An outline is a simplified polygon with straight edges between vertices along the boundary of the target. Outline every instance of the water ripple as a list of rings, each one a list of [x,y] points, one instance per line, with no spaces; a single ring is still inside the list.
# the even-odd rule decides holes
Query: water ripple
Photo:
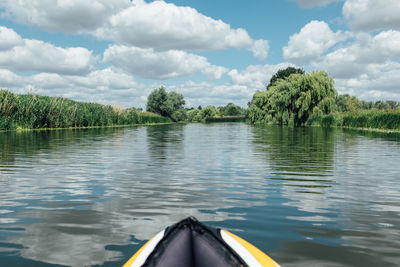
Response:
[[[253,127],[243,124],[210,124],[170,125],[109,129],[50,131],[19,133],[0,133],[0,252],[15,255],[6,260],[16,263],[24,258],[31,267],[52,264],[79,266],[88,265],[120,265],[147,239],[163,228],[187,216],[194,216],[213,225],[231,229],[269,253],[284,266],[310,264],[328,266],[359,265],[392,265],[400,260],[395,252],[400,250],[400,187],[399,174],[400,140],[383,136],[365,136],[355,133],[315,128]]]

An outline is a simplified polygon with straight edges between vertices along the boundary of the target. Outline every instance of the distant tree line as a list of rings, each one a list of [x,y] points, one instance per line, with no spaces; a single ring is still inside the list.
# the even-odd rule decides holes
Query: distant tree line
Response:
[[[287,125],[297,126],[308,125],[362,127],[374,127],[383,128],[388,127],[392,129],[400,125],[397,119],[400,113],[400,103],[395,101],[382,101],[370,102],[361,100],[349,95],[339,95],[334,87],[334,80],[324,71],[314,71],[307,73],[301,68],[288,67],[277,71],[271,78],[264,91],[257,91],[248,105],[248,110],[229,102],[226,106],[216,107],[212,105],[194,108],[184,108],[185,102],[183,95],[175,92],[167,92],[164,87],[157,88],[149,95],[146,109],[151,112],[165,116],[176,122],[202,122],[218,120],[232,116],[245,116],[252,123]],[[390,111],[399,113],[387,115]],[[368,113],[363,111],[373,111]]]
[[[247,109],[231,103],[218,107],[210,105],[204,107],[190,108],[185,107],[186,102],[183,95],[173,91],[169,92],[163,87],[157,88],[149,94],[146,106],[147,113],[135,108],[124,109],[118,106],[102,105],[94,103],[83,103],[59,97],[52,97],[33,95],[17,95],[5,90],[0,90],[0,130],[22,128],[52,128],[105,126],[148,123],[175,122],[231,121],[238,117],[245,117],[252,123],[287,125],[296,126],[308,125],[362,127],[370,127],[388,129],[400,129],[400,102],[392,101],[363,101],[347,94],[339,96],[334,86],[333,78],[324,71],[314,71],[307,73],[301,68],[288,67],[282,70],[278,70],[271,78],[265,90],[256,92],[249,103]]]
[[[207,106],[203,108],[200,106],[197,108],[184,108],[185,102],[183,95],[172,91],[168,93],[164,87],[160,87],[160,88],[153,90],[148,97],[146,108],[146,110],[169,118],[176,122],[205,122],[207,118],[219,118],[229,116],[245,116],[247,110],[230,102],[225,106],[216,107],[212,105]]]
[[[400,102],[393,101],[389,100],[385,101],[366,101],[357,99],[355,96],[351,96],[347,94],[343,94],[345,95],[341,95],[337,96],[336,100],[337,110],[341,112],[356,112],[360,110],[371,110],[375,109],[380,110],[400,110]]]

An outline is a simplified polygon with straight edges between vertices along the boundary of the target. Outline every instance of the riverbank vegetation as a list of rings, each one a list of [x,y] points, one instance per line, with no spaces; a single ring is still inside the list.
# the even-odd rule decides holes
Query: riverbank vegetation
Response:
[[[167,123],[172,121],[168,118],[149,112],[143,112],[133,108],[124,109],[118,106],[103,105],[94,103],[89,103],[79,102],[60,97],[51,97],[28,94],[24,95],[18,95],[5,90],[0,90],[0,130],[30,129],[47,128],[91,127],[98,126],[130,125],[137,124],[160,123]]]
[[[260,123],[286,125],[299,126],[306,123],[310,116],[315,115],[321,115],[328,114],[335,110],[335,97],[337,94],[333,84],[333,79],[328,76],[326,72],[320,71],[314,71],[307,74],[296,73],[288,75],[288,77],[276,80],[266,91],[258,92],[254,95],[249,108],[249,118],[252,123]]]
[[[296,126],[309,125],[327,127],[335,126],[340,127],[363,128],[377,129],[400,130],[400,103],[395,101],[383,101],[371,102],[358,100],[356,97],[347,95],[338,95],[333,85],[333,80],[325,71],[314,71],[306,74],[303,70],[290,67],[284,70],[279,70],[271,79],[265,91],[257,91],[254,95],[252,100],[249,104],[248,116],[251,123],[258,124],[272,124]]]
[[[225,106],[217,107],[210,105],[203,108],[200,106],[198,108],[194,108],[187,110],[187,121],[190,122],[229,122],[246,121],[246,116],[247,110],[243,108],[232,103],[229,103]]]
[[[326,115],[318,116],[313,117],[308,120],[307,125],[327,127],[331,127],[333,126],[340,127],[359,128],[370,129],[393,130],[400,130],[400,111],[392,110],[378,110],[363,110],[356,113],[346,112],[337,112]]]
[[[153,90],[150,94],[147,101],[146,110],[167,117],[176,122],[210,122],[214,119],[213,121],[237,121],[238,118],[243,119],[246,117],[246,109],[229,102],[226,106],[217,107],[210,105],[203,108],[200,106],[197,108],[184,108],[185,102],[183,95],[180,94],[173,91],[167,92],[164,87],[160,87],[160,88]],[[221,120],[223,118],[226,120]]]
[[[176,122],[185,120],[185,114],[184,109],[185,101],[183,95],[173,91],[167,92],[163,86],[159,88],[152,91],[148,97],[146,108],[147,111],[169,118]]]
[[[345,95],[339,95],[335,89],[333,78],[323,71],[314,71],[306,73],[301,69],[289,67],[274,73],[264,91],[257,91],[248,105],[247,109],[231,103],[218,107],[211,105],[205,107],[191,108],[184,107],[186,103],[183,95],[173,91],[169,92],[163,87],[153,90],[148,97],[146,108],[147,112],[142,112],[141,109],[129,108],[125,109],[117,105],[113,106],[90,103],[79,102],[60,97],[51,97],[28,94],[18,95],[5,90],[0,90],[0,130],[83,127],[89,127],[178,122],[239,122],[248,121],[254,124],[270,124],[294,126],[308,126],[366,128],[375,129],[400,130],[400,103],[395,101],[384,101],[370,102],[360,100],[353,96]]]

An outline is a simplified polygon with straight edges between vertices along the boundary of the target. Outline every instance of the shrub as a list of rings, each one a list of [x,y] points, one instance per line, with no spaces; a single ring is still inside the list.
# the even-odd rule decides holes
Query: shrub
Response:
[[[324,127],[329,127],[333,126],[335,122],[335,118],[333,114],[328,114],[330,115],[326,115],[321,118],[321,126]]]

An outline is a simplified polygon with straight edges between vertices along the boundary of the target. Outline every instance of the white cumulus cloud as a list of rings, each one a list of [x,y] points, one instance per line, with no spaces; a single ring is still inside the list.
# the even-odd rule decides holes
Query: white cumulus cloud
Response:
[[[125,107],[130,107],[134,106],[138,107],[143,106],[152,87],[136,83],[131,75],[121,72],[111,67],[105,69],[93,71],[82,76],[70,75],[66,75],[54,73],[41,73],[29,75],[18,75],[7,69],[0,69],[0,88],[6,89],[16,93],[31,93],[52,96],[61,96],[80,101],[101,103],[106,104],[122,103]]]
[[[313,61],[312,66],[328,70],[334,77],[341,78],[354,78],[364,74],[371,75],[378,75],[373,72],[373,66],[383,66],[389,62],[400,58],[400,32],[391,30],[382,32],[374,36],[364,33],[357,34],[354,42],[348,44],[329,53],[319,60]]]
[[[12,29],[7,28],[3,26],[0,26],[0,51],[11,49],[12,47],[23,44],[23,41],[21,37]]]
[[[227,72],[226,68],[213,65],[208,62],[207,58],[193,54],[178,50],[171,50],[158,52],[151,48],[144,48],[116,45],[111,45],[104,53],[104,61],[112,63],[115,66],[129,73],[148,79],[168,79],[192,75],[198,73],[202,73],[213,79],[220,79],[223,74]]]
[[[230,48],[247,49],[256,57],[263,61],[267,56],[269,47],[267,40],[253,40],[245,29],[240,28],[234,29],[228,24],[220,20],[216,20],[200,13],[195,9],[187,6],[180,6],[160,0],[149,2],[142,0],[89,0],[85,1],[79,0],[1,0],[0,5],[4,10],[5,15],[20,23],[36,26],[47,31],[72,33],[91,34],[102,40],[109,40],[119,44],[145,48],[153,48],[157,50],[225,50]]]
[[[96,30],[94,34],[100,39],[111,40],[124,45],[146,48],[153,48],[157,50],[224,50],[230,48],[246,49],[250,51],[257,57],[262,60],[266,58],[268,53],[268,42],[264,40],[253,40],[243,28],[233,29],[227,24],[220,20],[215,20],[200,13],[196,9],[189,7],[177,6],[171,3],[167,3],[163,1],[155,1],[148,3],[141,0],[135,0],[131,6],[122,10],[111,17],[107,25]]]
[[[400,88],[398,82],[400,78],[400,63],[398,62],[400,58],[400,31],[389,30],[381,32],[375,35],[371,35],[367,33],[358,33],[352,42],[342,44],[340,47],[332,51],[310,63],[311,68],[325,70],[335,78],[335,84],[338,91],[342,94],[346,93],[357,96],[362,99],[374,100],[390,99],[400,101]]]
[[[346,1],[343,7],[343,14],[344,18],[353,30],[367,31],[382,30],[386,29],[400,30],[400,0],[346,0]]]
[[[335,88],[342,94],[346,93],[357,96],[362,99],[376,100],[387,99],[400,100],[400,88],[398,84],[400,69],[400,31],[394,30],[379,31],[372,34],[364,31],[348,32],[333,32],[327,23],[320,21],[312,21],[303,27],[301,31],[291,36],[288,45],[283,48],[283,54],[285,59],[308,69],[326,70],[335,80]],[[369,1],[359,1],[366,3]],[[232,71],[228,74],[232,75]]]
[[[119,103],[126,107],[144,107],[148,96],[152,90],[162,85],[161,83],[147,84],[142,84],[135,81],[131,75],[113,67],[110,67],[105,69],[93,71],[85,75],[80,76],[72,75],[65,75],[53,73],[44,73],[22,76],[5,69],[0,69],[0,87],[10,90],[17,93],[25,93],[30,92],[43,95],[56,96],[61,96],[80,101],[88,101],[109,104]],[[196,107],[200,105],[204,106],[209,105],[221,106],[231,102],[245,107],[252,97],[256,90],[264,90],[271,77],[277,70],[286,68],[290,64],[286,63],[275,65],[254,65],[240,71],[234,70],[229,73],[230,81],[220,84],[216,84],[209,82],[200,82],[186,81],[177,84],[166,86],[169,91],[175,91],[183,94],[188,106]]]
[[[256,90],[264,90],[268,84],[271,78],[278,70],[287,68],[292,65],[288,63],[281,63],[276,65],[251,65],[242,71],[239,71],[235,69],[231,70],[228,74],[233,84],[241,85],[245,85]]]
[[[22,85],[21,81],[22,81],[19,76],[7,69],[0,69],[0,87],[1,89],[9,87],[21,86]]]
[[[255,90],[244,85],[233,84],[227,83],[219,85],[211,84],[206,82],[202,82],[198,83],[191,81],[189,81],[184,83],[168,87],[167,89],[176,91],[184,95],[186,101],[186,105],[190,107],[197,107],[200,105],[204,107],[210,105],[219,106],[223,106],[229,103],[234,103],[241,106],[246,107],[248,102],[251,98]]]
[[[68,79],[72,80],[76,85],[107,90],[109,88],[110,90],[125,89],[133,88],[137,85],[132,76],[126,73],[117,71],[112,68],[107,68],[105,69],[92,71],[86,76],[73,76]]]
[[[0,51],[0,66],[11,70],[22,71],[47,72],[80,75],[87,73],[91,69],[94,58],[91,51],[85,48],[79,47],[65,48],[57,47],[49,43],[38,40],[23,39],[22,43],[7,50]]]
[[[336,87],[341,94],[345,93],[358,96],[359,98],[369,100],[374,100],[374,101],[387,99],[400,101],[400,90],[398,82],[400,78],[400,64],[396,62],[388,62],[384,64],[368,65],[366,73],[355,77],[345,79],[341,78],[337,78],[335,81]]]
[[[103,25],[111,15],[130,5],[130,0],[124,0],[56,0],[1,0],[0,5],[5,11],[5,14],[18,22],[30,25],[34,25],[51,32],[65,32],[74,33],[94,30]]]
[[[327,23],[322,21],[312,21],[306,25],[302,28],[300,32],[295,34],[290,37],[289,42],[287,46],[283,47],[283,55],[286,60],[297,63],[303,63],[311,61],[316,59],[322,54],[328,51],[329,47],[330,48],[339,42],[347,39],[351,35],[348,33],[344,33],[340,31],[336,32],[336,33],[332,31]]]
[[[268,54],[269,49],[269,45],[268,41],[264,40],[256,40],[250,49],[255,57],[261,60],[266,59]]]

